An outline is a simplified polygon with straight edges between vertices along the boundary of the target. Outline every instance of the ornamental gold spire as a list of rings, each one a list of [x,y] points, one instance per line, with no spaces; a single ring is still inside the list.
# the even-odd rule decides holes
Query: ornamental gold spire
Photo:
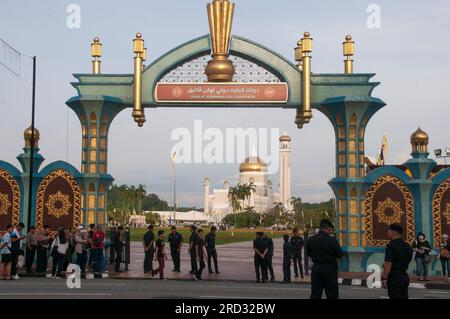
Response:
[[[213,59],[209,61],[205,71],[209,82],[231,82],[235,71],[233,64],[228,58],[233,16],[234,12],[235,4],[228,1],[230,0],[213,0],[213,2],[208,4],[207,7],[211,38],[211,44],[212,50],[211,54]]]
[[[101,68],[101,63],[100,58],[102,54],[102,44],[100,43],[100,39],[96,36],[91,44],[91,55],[93,58],[92,65],[93,63],[93,74],[100,74]]]
[[[143,62],[146,58],[146,50],[144,47],[144,40],[141,33],[137,33],[136,37],[133,41],[133,50],[135,54],[134,61],[134,98],[133,111],[132,115],[135,121],[141,128],[145,122],[145,116],[144,111],[142,105],[142,78]]]
[[[302,108],[297,110],[295,122],[298,128],[302,128],[304,124],[309,123],[312,117],[311,104],[311,56],[313,39],[311,37],[309,32],[305,32],[303,38],[299,41],[295,50],[295,58],[298,63],[299,67],[301,68],[302,84],[301,90],[302,94]]]
[[[348,34],[345,38],[345,42],[343,42],[343,54],[346,59],[344,61],[345,70],[345,74],[352,74],[353,72],[353,62],[352,58],[354,54],[355,50],[355,43],[356,42],[352,41],[352,36]]]

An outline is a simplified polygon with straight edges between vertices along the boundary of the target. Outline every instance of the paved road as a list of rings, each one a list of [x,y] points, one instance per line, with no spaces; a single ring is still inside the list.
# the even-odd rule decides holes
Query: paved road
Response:
[[[309,297],[310,289],[309,284],[291,284],[287,285],[276,283],[257,284],[253,283],[221,282],[198,282],[167,280],[123,280],[111,279],[83,280],[80,289],[68,289],[64,279],[32,278],[23,278],[19,281],[0,281],[0,299],[14,298],[21,299],[26,298],[77,299],[89,299],[130,298],[135,299],[158,298],[183,298],[187,299],[198,298],[202,299],[215,298],[234,298],[239,299],[243,298],[256,299],[274,298],[287,299],[304,299]],[[386,291],[382,289],[372,289],[348,286],[340,286],[341,298],[350,299],[382,299],[387,298]],[[410,298],[445,299],[450,299],[450,291],[422,289],[410,289]]]

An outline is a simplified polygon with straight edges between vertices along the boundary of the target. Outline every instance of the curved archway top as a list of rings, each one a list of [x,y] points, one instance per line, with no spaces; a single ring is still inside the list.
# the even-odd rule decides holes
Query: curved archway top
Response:
[[[287,83],[289,90],[289,97],[287,103],[274,105],[274,107],[297,108],[302,105],[301,92],[301,71],[289,60],[262,45],[239,36],[231,36],[230,54],[250,61],[269,71],[279,78],[281,82]],[[163,75],[179,66],[200,56],[208,55],[211,50],[210,36],[208,34],[189,41],[171,50],[155,60],[146,67],[143,72],[142,101],[145,107],[159,107],[154,98],[154,88]],[[342,73],[336,74],[315,74],[313,66],[312,83],[312,106],[318,108],[325,100],[335,97],[351,96],[370,97],[373,90],[379,83],[370,81],[375,73],[347,74]],[[100,95],[118,98],[126,107],[131,107],[133,100],[133,74],[73,74],[78,81],[71,84],[77,89],[79,97]]]

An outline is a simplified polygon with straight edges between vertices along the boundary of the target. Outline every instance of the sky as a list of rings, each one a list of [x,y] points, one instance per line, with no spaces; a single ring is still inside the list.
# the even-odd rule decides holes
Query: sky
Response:
[[[430,134],[430,149],[450,147],[448,128],[450,116],[450,2],[446,0],[421,1],[331,0],[312,1],[294,0],[235,0],[236,6],[232,33],[256,41],[293,61],[293,49],[303,33],[308,30],[314,39],[312,71],[316,73],[343,73],[342,42],[346,34],[351,34],[356,42],[355,73],[376,73],[374,80],[382,83],[372,94],[388,104],[371,119],[366,132],[366,156],[377,157],[383,133],[387,134],[389,145],[388,164],[400,164],[408,159],[411,148],[409,140],[411,134],[419,126]],[[136,32],[142,32],[146,41],[149,60],[154,60],[171,49],[198,36],[209,33],[205,0],[126,1],[98,0],[1,0],[0,5],[0,38],[24,54],[38,56],[36,127],[41,131],[40,151],[46,159],[44,165],[56,160],[66,160],[79,169],[81,164],[81,129],[77,117],[64,103],[77,92],[69,83],[74,81],[72,73],[91,73],[90,44],[94,36],[99,36],[103,44],[102,73],[133,73],[132,40]],[[203,120],[203,127],[228,128],[276,128],[292,137],[292,180],[293,195],[302,197],[303,201],[316,202],[332,198],[332,192],[327,183],[334,175],[334,132],[328,120],[316,110],[312,122],[299,131],[294,123],[295,110],[271,109],[239,109],[161,108],[146,111],[147,124],[139,129],[131,119],[131,109],[124,110],[114,121],[109,132],[109,172],[118,184],[146,184],[148,192],[155,193],[167,201],[171,198],[172,172],[170,153],[175,141],[171,141],[171,131],[182,126],[192,130],[195,120]],[[21,77],[16,76],[0,65],[0,159],[19,165],[15,158],[23,149],[23,130],[31,124],[31,59],[21,56]],[[209,176],[212,188],[220,188],[226,179],[232,184],[237,183],[239,164],[177,164],[177,205],[203,207],[203,179]],[[76,4],[81,10],[80,28],[68,28],[68,6]],[[373,13],[370,9],[373,3],[379,7],[379,29],[366,22]],[[270,177],[278,186],[278,175]]]

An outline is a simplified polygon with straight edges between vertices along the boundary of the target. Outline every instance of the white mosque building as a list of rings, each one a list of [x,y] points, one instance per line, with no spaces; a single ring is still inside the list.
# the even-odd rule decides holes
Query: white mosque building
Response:
[[[291,139],[285,132],[279,139],[280,143],[279,150],[279,187],[278,192],[274,192],[272,183],[267,173],[267,166],[265,162],[257,156],[251,156],[245,159],[239,168],[239,184],[254,183],[256,187],[256,191],[250,196],[250,206],[254,208],[257,213],[264,213],[273,208],[275,202],[282,202],[287,210],[292,210],[291,199]],[[211,220],[219,221],[228,214],[232,212],[228,198],[228,194],[230,186],[227,180],[221,189],[213,189],[211,194],[209,178],[205,178],[204,185],[204,212],[209,216]]]

